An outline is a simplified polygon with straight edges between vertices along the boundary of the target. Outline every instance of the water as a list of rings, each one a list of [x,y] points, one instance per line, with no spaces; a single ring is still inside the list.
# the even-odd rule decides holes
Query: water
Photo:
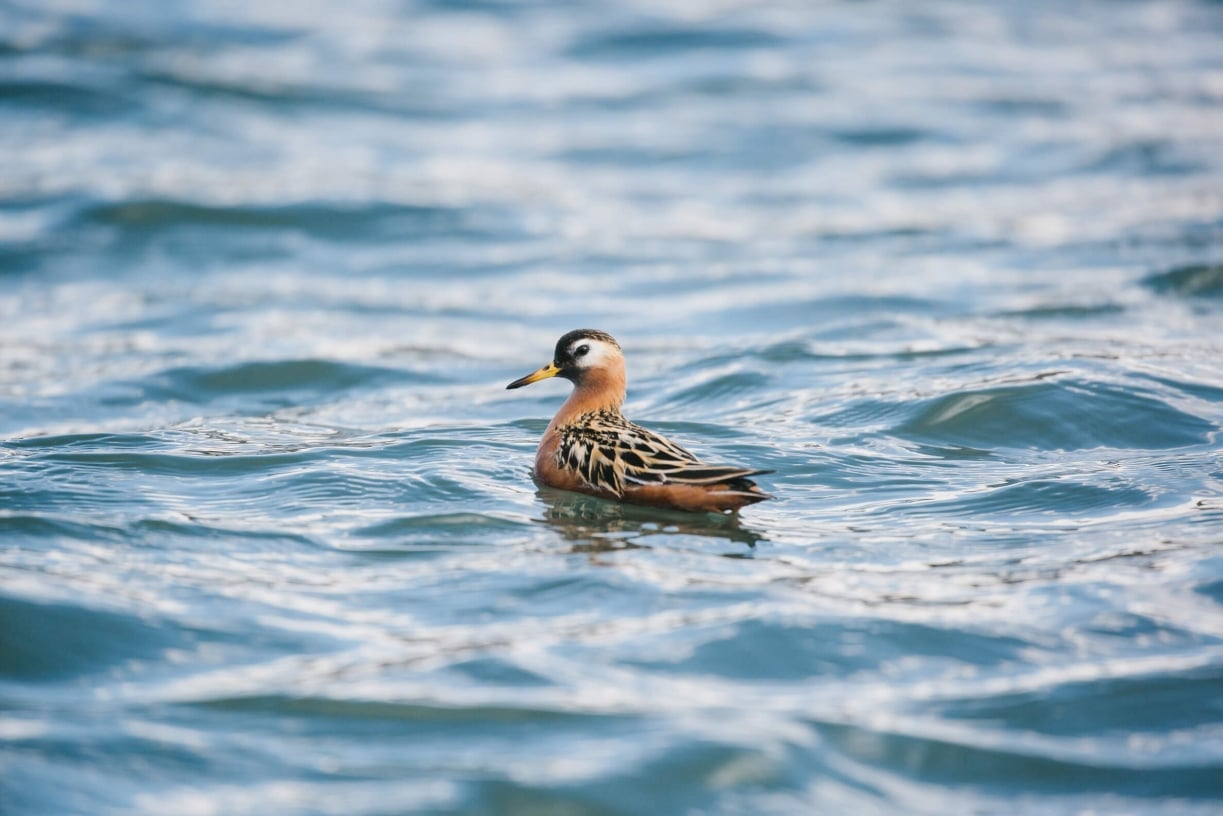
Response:
[[[1223,799],[1223,161],[1223,6],[1206,2],[969,3],[526,3],[7,0],[0,7],[0,810],[6,814],[1217,813]],[[730,519],[621,507],[532,485],[533,446],[567,387],[556,380],[509,393],[503,385],[544,363],[561,332],[588,325],[615,333],[629,356],[629,416],[714,459],[776,470],[762,484],[779,497]]]

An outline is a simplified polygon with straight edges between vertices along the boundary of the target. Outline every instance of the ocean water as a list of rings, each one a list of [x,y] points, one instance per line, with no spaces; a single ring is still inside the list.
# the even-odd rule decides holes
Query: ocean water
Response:
[[[1215,814],[1223,807],[1223,9],[1218,2],[569,2],[0,0],[0,810],[3,814]],[[568,388],[558,380],[507,393],[503,385],[545,363],[559,334],[581,326],[613,332],[629,359],[629,416],[711,459],[775,470],[760,482],[778,498],[728,518],[625,507],[533,485],[534,444]]]

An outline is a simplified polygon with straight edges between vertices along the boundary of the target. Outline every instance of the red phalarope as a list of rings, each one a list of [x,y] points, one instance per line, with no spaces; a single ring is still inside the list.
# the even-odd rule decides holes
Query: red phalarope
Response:
[[[535,477],[548,486],[625,502],[694,511],[728,512],[770,498],[748,477],[772,471],[703,463],[695,455],[659,435],[627,420],[621,413],[626,391],[625,361],[619,345],[613,337],[599,330],[583,329],[569,332],[558,339],[552,362],[506,386],[510,390],[556,376],[571,380],[574,390],[547,427],[536,454]]]

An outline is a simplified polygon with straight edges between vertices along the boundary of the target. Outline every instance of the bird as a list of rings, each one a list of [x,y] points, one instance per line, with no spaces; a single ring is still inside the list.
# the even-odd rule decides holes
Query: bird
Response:
[[[562,335],[556,343],[552,361],[537,370],[508,384],[506,389],[515,389],[556,376],[571,381],[574,390],[547,426],[535,457],[535,479],[548,486],[628,503],[697,512],[731,513],[751,504],[772,498],[748,477],[774,472],[737,466],[707,464],[688,451],[660,435],[626,419],[620,411],[626,396],[625,360],[619,343],[608,333],[594,329],[577,329]]]

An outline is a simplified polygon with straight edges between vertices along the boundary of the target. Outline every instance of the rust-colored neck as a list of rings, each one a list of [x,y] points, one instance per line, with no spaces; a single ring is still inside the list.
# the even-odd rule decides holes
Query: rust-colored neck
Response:
[[[552,422],[552,427],[558,427],[566,424],[581,414],[599,410],[619,410],[625,400],[626,392],[626,378],[623,363],[617,360],[618,364],[584,371],[582,377],[575,384],[574,390],[558,412]]]

